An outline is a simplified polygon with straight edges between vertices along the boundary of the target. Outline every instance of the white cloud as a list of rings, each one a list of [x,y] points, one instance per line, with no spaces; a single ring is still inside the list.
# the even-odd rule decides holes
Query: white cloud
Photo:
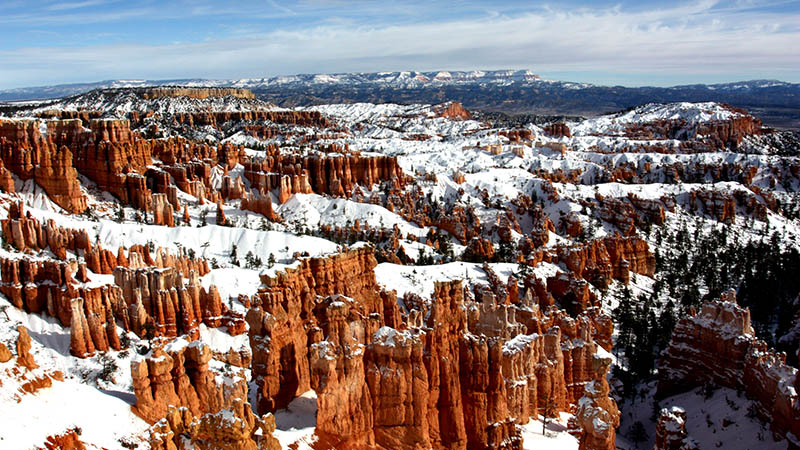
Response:
[[[800,82],[800,29],[795,16],[772,13],[743,13],[735,8],[716,10],[714,1],[701,1],[668,8],[633,11],[617,8],[600,10],[582,9],[571,12],[552,8],[514,16],[493,14],[478,18],[414,24],[374,26],[332,21],[305,28],[246,35],[231,39],[154,46],[133,44],[63,48],[34,48],[0,51],[0,87],[31,85],[34,79],[41,82],[84,81],[112,78],[251,77],[310,72],[326,72],[495,68],[530,68],[542,72],[665,73],[734,77],[776,73],[775,77]]]

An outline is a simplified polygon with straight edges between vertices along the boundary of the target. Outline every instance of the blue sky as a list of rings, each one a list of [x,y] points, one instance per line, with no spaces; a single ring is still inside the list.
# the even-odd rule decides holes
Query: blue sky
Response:
[[[207,78],[258,78],[284,74],[418,70],[530,69],[546,78],[633,86],[735,81],[758,78],[773,78],[800,83],[800,1],[765,0],[660,2],[648,1],[438,1],[409,0],[404,2],[323,0],[210,2],[205,0],[185,1],[79,0],[65,1],[0,1],[0,89],[39,85],[120,79]]]

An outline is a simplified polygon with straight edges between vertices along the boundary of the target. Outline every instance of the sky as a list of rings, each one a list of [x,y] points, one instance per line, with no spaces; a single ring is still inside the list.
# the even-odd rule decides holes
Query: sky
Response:
[[[202,0],[157,1],[111,0],[0,0],[0,89],[117,79],[256,78],[303,73],[520,69],[529,69],[548,79],[628,86],[659,86],[766,79],[800,82],[800,0],[590,1],[440,1],[248,0],[223,2]]]

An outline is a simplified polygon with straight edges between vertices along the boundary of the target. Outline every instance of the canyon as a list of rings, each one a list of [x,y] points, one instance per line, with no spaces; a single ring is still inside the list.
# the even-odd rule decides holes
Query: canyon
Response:
[[[775,441],[797,446],[796,373],[784,355],[757,338],[749,313],[729,293],[717,302],[689,304],[666,285],[665,254],[694,233],[722,229],[747,241],[778,239],[783,248],[796,248],[800,163],[787,153],[792,137],[765,126],[745,110],[714,103],[647,104],[608,116],[496,127],[457,102],[400,105],[356,103],[284,108],[262,101],[256,93],[237,87],[158,86],[100,90],[51,102],[23,106],[0,118],[0,399],[5,409],[47,407],[53,414],[29,436],[13,433],[14,415],[0,417],[11,446],[56,448],[253,449],[524,449],[566,442],[566,448],[608,450],[630,443],[630,403],[621,384],[633,361],[621,346],[623,305],[653,304],[653,320],[672,303],[679,318],[659,365],[656,395],[661,402],[705,385],[740,390],[753,401],[756,418],[769,422]],[[690,413],[672,406],[646,420],[651,439],[630,448],[691,449]],[[77,394],[93,407],[75,418],[58,401]]]

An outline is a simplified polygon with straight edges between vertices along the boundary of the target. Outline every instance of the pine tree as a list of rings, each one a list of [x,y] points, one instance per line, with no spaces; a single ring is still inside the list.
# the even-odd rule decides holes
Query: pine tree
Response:
[[[231,253],[230,251],[231,264],[239,267],[239,263],[237,255],[237,248],[236,244],[232,244]]]

